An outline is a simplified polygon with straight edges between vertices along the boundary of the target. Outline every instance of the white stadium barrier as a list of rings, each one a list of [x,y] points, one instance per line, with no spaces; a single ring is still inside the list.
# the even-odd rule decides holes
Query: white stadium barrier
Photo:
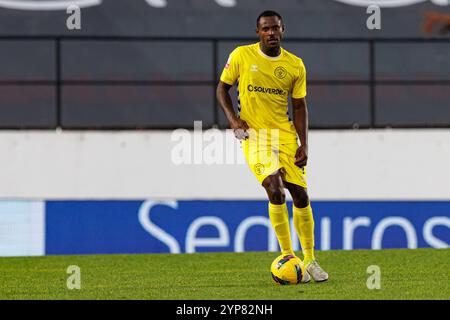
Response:
[[[179,130],[174,132],[166,131],[118,132],[87,132],[5,131],[0,134],[0,146],[2,153],[0,160],[0,198],[7,199],[247,199],[265,199],[265,193],[251,173],[231,132],[215,130],[195,131]],[[308,174],[310,197],[316,200],[450,200],[449,182],[450,178],[450,130],[443,129],[398,130],[336,131],[310,131]]]

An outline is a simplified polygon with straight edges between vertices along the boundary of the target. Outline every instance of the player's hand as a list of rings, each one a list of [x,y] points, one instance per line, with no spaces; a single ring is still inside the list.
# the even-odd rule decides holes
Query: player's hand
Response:
[[[307,165],[308,155],[308,147],[307,145],[303,146],[303,145],[297,149],[295,157],[295,165],[296,165],[301,168]]]
[[[239,140],[244,140],[248,138],[249,136],[248,130],[249,128],[248,124],[243,120],[239,118],[232,119],[234,120],[230,122],[230,125],[234,132],[235,137]]]

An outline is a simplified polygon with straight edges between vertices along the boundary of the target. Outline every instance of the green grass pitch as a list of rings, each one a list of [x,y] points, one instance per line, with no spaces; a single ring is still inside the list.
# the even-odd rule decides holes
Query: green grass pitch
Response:
[[[311,283],[288,286],[280,286],[273,283],[269,271],[271,262],[279,254],[272,252],[220,253],[175,254],[90,255],[0,258],[0,299],[174,299],[230,300],[245,299],[255,300],[310,299],[450,299],[450,249],[390,249],[383,250],[324,251],[317,254],[320,264],[330,273],[330,280],[323,283]],[[68,290],[66,284],[68,277],[67,269],[69,265],[78,265],[81,271],[81,289]],[[367,273],[367,268],[371,265],[379,266],[381,273],[381,288],[369,290],[366,283],[371,274]]]

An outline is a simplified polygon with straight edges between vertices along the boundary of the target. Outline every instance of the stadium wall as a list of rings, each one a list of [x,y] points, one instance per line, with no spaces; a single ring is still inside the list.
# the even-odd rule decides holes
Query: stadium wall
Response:
[[[19,199],[132,199],[234,200],[265,199],[265,194],[252,175],[245,162],[238,144],[231,131],[203,130],[197,125],[197,130],[191,131],[181,129],[173,131],[119,131],[113,132],[91,131],[3,131],[0,135],[0,147],[2,151],[0,179],[0,198]],[[311,198],[315,200],[450,200],[449,186],[450,172],[447,168],[450,161],[450,130],[443,129],[397,130],[337,131],[311,131],[308,173]]]
[[[77,132],[13,131],[0,133],[0,145],[2,149],[0,180],[0,256],[60,254],[194,252],[217,251],[277,251],[277,244],[267,216],[267,203],[264,192],[250,173],[231,132],[215,130],[201,131],[178,130],[173,132]],[[346,249],[416,248],[421,247],[447,248],[450,243],[450,191],[446,182],[450,180],[450,170],[445,170],[450,162],[450,131],[442,129],[427,130],[314,131],[310,132],[309,190],[315,215],[316,229],[316,247],[321,250]],[[295,249],[300,246],[293,233]]]

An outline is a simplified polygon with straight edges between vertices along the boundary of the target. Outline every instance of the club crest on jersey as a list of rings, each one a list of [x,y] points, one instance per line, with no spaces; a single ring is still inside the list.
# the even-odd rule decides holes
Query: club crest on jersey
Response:
[[[278,67],[274,70],[274,74],[277,78],[281,79],[285,78],[286,74],[287,76],[287,71],[284,67],[280,66]]]

